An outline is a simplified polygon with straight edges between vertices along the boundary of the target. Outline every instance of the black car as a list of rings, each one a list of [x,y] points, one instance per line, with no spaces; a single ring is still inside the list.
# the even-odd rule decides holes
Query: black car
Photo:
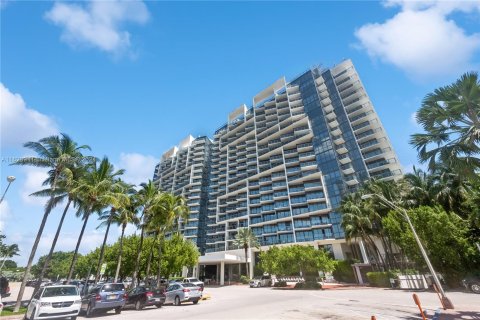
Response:
[[[463,278],[462,282],[465,287],[473,292],[473,293],[480,294],[480,277],[468,277],[464,279]]]
[[[10,296],[10,290],[9,283],[8,279],[4,277],[0,277],[0,293],[1,297],[6,297]]]
[[[141,286],[132,289],[127,293],[127,297],[125,307],[133,307],[137,310],[141,310],[146,306],[155,306],[159,309],[164,304],[166,296],[164,288],[157,288]]]

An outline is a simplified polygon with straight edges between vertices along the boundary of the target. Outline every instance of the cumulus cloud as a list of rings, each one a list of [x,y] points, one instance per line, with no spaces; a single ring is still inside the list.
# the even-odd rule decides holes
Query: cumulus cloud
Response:
[[[57,125],[53,119],[33,109],[29,108],[19,93],[13,93],[0,82],[0,123],[1,141],[2,147],[16,147],[28,141],[33,141],[58,132]]]
[[[42,186],[43,181],[47,179],[48,175],[45,169],[33,167],[23,167],[22,170],[25,175],[23,182],[23,184],[20,188],[20,192],[21,198],[25,204],[32,205],[40,206],[44,206],[48,198],[42,197],[36,197],[29,195],[35,192],[46,188],[48,187]]]
[[[72,46],[77,46],[81,45],[94,47],[103,51],[117,55],[124,53],[128,50],[131,44],[130,39],[130,33],[124,29],[124,24],[128,22],[139,24],[143,24],[147,22],[149,18],[149,13],[145,4],[141,1],[125,1],[115,0],[113,1],[92,1],[85,5],[69,4],[58,2],[55,3],[52,9],[45,14],[46,19],[58,26],[62,27],[62,32],[61,39]]]
[[[450,16],[453,12],[460,12],[467,13],[480,12],[480,1],[420,1],[393,0],[383,3],[389,7],[401,7],[400,13],[382,23],[372,23],[364,25],[355,31],[355,35],[359,41],[360,48],[364,49],[370,57],[379,59],[386,63],[392,64],[401,69],[413,78],[422,80],[440,76],[456,75],[473,67],[475,54],[480,48],[480,33],[467,34]]]
[[[5,229],[6,221],[9,217],[11,213],[11,209],[10,208],[7,200],[5,200],[0,203],[0,231],[2,231],[2,233]]]
[[[153,178],[154,169],[159,160],[154,157],[150,155],[144,155],[137,153],[121,153],[119,163],[117,167],[120,168],[125,169],[125,173],[123,177],[122,177],[126,182],[138,185],[143,182],[145,182]]]

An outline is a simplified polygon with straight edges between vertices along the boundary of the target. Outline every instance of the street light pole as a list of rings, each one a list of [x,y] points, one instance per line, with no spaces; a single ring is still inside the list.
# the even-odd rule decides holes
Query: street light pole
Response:
[[[434,280],[436,286],[440,292],[441,296],[441,301],[445,309],[454,309],[453,303],[447,297],[440,282],[434,269],[422,244],[410,219],[405,209],[399,207],[390,201],[386,199],[383,195],[373,194],[368,194],[361,197],[364,199],[372,198],[374,196],[378,198],[393,209],[400,212],[407,222],[412,232],[423,257],[432,276]]]
[[[11,183],[17,179],[13,176],[8,176],[7,178],[8,184],[6,189],[0,200],[0,203],[2,203],[7,192],[9,188]]]

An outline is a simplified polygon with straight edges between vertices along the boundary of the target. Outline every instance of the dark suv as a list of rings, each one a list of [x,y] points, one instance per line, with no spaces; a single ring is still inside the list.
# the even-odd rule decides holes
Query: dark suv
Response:
[[[126,297],[125,286],[121,283],[109,283],[103,284],[95,285],[89,288],[86,294],[82,295],[81,311],[85,311],[86,317],[91,317],[94,313],[101,312],[106,312],[110,310],[115,310],[116,314],[120,314],[123,306],[124,306]]]
[[[462,280],[463,285],[468,289],[472,291],[473,293],[480,294],[480,277],[471,276]]]
[[[0,293],[1,297],[6,297],[10,296],[10,290],[9,283],[8,279],[4,277],[0,277]]]

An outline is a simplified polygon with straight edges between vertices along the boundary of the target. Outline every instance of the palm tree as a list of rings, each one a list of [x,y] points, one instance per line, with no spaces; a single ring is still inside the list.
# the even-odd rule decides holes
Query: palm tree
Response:
[[[143,242],[145,233],[145,229],[148,225],[149,218],[150,212],[159,206],[160,196],[160,192],[153,182],[150,180],[146,183],[142,183],[141,188],[137,193],[137,200],[138,204],[143,208],[141,218],[142,220],[140,224],[141,230],[140,237],[140,241],[139,245],[137,249],[137,254],[132,282],[132,286],[135,287],[138,279],[139,269],[140,267],[141,253],[143,246]]]
[[[71,191],[81,199],[81,204],[77,212],[77,216],[82,216],[83,222],[82,228],[79,235],[67,278],[68,283],[71,280],[78,255],[78,252],[88,220],[92,213],[97,212],[101,213],[104,208],[110,205],[117,206],[121,205],[113,190],[121,188],[121,183],[115,180],[120,175],[124,173],[123,169],[115,171],[114,167],[109,161],[107,157],[104,157],[97,166],[97,159],[90,166],[84,177],[79,181],[77,186]]]
[[[125,230],[128,224],[132,224],[137,226],[140,222],[137,216],[137,207],[134,190],[130,195],[129,204],[115,212],[111,219],[111,222],[121,226],[121,234],[119,242],[119,249],[117,265],[114,281],[115,284],[119,277],[122,260],[123,248],[123,242]]]
[[[428,162],[429,170],[434,170],[439,161],[454,169],[458,173],[472,177],[479,178],[474,172],[480,170],[480,82],[477,71],[463,74],[454,84],[439,88],[425,97],[417,114],[417,122],[422,125],[425,132],[412,135],[410,144],[414,145],[419,153],[419,160],[423,163]]]
[[[258,249],[260,246],[258,241],[255,235],[250,228],[240,228],[237,233],[234,242],[235,245],[239,247],[243,247],[245,255],[245,261],[246,271],[247,277],[249,277],[248,258],[248,252],[249,248],[254,247]]]
[[[0,271],[2,270],[7,259],[11,258],[16,255],[18,256],[19,254],[19,248],[17,244],[7,245],[2,244],[0,248],[0,254],[3,260],[2,259],[2,263],[0,267]]]
[[[65,168],[58,180],[56,192],[58,195],[53,199],[53,203],[49,204],[53,207],[66,198],[67,202],[58,225],[50,250],[45,260],[38,279],[43,279],[44,276],[47,270],[55,249],[63,224],[67,212],[73,201],[74,207],[79,206],[79,200],[72,191],[75,185],[85,173],[87,162],[81,162],[79,163],[72,163],[71,166]],[[50,188],[33,193],[32,195],[37,196],[48,196],[53,193]],[[37,281],[34,291],[36,291],[40,288],[41,282]]]
[[[189,210],[185,198],[181,196],[177,196],[171,193],[161,193],[160,196],[159,201],[150,214],[147,226],[147,230],[155,235],[156,239],[155,240],[157,244],[159,257],[157,275],[157,287],[160,286],[161,273],[162,243],[166,233],[172,231],[175,222],[181,219],[184,221],[188,220]]]
[[[95,283],[100,279],[101,266],[103,262],[105,247],[109,232],[109,230],[114,218],[118,216],[118,210],[129,205],[128,189],[133,187],[125,183],[118,179],[117,183],[112,185],[113,189],[111,191],[115,201],[112,201],[110,210],[106,211],[101,214],[99,218],[102,222],[96,229],[106,226],[106,230],[101,248],[100,253],[95,280]],[[119,204],[115,207],[114,203]]]
[[[31,270],[33,260],[49,214],[50,214],[56,193],[58,178],[70,164],[78,161],[82,161],[83,157],[81,149],[91,149],[85,145],[80,146],[67,135],[63,134],[51,136],[41,139],[37,142],[27,142],[23,146],[36,152],[37,156],[23,158],[18,160],[13,163],[15,165],[28,165],[43,168],[48,168],[49,177],[46,182],[50,187],[52,191],[50,198],[45,208],[44,214],[33,245],[27,264],[14,309],[15,313],[19,310],[26,285],[27,277]]]

